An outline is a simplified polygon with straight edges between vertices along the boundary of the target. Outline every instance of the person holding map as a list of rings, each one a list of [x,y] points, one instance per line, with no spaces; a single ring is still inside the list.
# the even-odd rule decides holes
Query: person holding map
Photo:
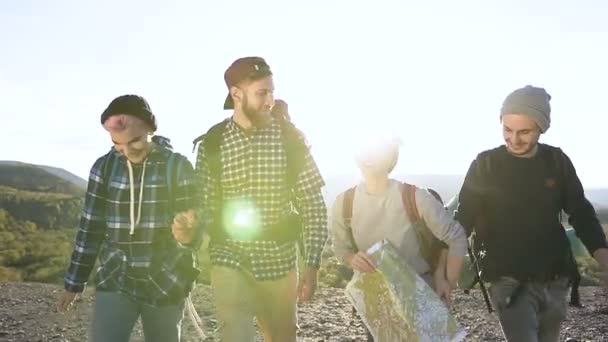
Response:
[[[397,163],[399,156],[399,140],[394,137],[373,141],[357,153],[356,161],[363,176],[361,183],[339,195],[334,203],[331,218],[331,229],[335,254],[343,263],[358,272],[374,272],[375,266],[365,251],[377,242],[386,239],[395,246],[408,264],[449,304],[451,291],[456,285],[467,250],[467,242],[465,232],[461,225],[455,221],[433,194],[427,190],[403,183],[389,177]],[[426,230],[439,243],[427,244],[420,240]],[[419,232],[414,226],[415,221],[420,221],[423,231]],[[438,260],[440,255],[447,258],[447,262]],[[442,247],[447,247],[448,253],[441,253]]]

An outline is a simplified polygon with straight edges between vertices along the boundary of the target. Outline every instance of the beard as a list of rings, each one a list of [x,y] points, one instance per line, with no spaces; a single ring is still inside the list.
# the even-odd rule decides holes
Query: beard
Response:
[[[265,111],[262,109],[257,109],[249,106],[247,98],[245,97],[242,102],[242,109],[244,114],[251,122],[255,127],[264,127],[269,123],[270,119],[270,111]]]

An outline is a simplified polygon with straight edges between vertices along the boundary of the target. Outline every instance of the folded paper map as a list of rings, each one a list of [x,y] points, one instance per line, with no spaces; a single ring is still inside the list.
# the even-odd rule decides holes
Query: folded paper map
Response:
[[[436,294],[432,288],[405,262],[391,243],[385,240],[372,246],[367,252],[377,267],[377,271],[372,273],[356,273],[345,289],[346,296],[355,308],[373,336],[376,342],[398,342],[402,341],[413,342],[461,342],[466,334],[457,323],[447,307]]]

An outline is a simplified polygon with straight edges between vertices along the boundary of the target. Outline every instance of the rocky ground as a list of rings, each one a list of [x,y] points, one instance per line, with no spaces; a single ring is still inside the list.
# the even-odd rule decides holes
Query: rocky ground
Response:
[[[0,341],[41,341],[64,342],[85,341],[92,303],[92,292],[86,292],[72,311],[62,315],[54,312],[55,301],[62,288],[55,285],[28,283],[0,283]],[[341,289],[329,288],[321,288],[314,301],[299,308],[300,329],[298,335],[301,341],[365,341],[361,321],[354,316]],[[582,341],[608,341],[608,290],[596,287],[581,288],[584,309],[571,309],[562,331],[562,341],[571,336]],[[475,291],[468,295],[457,290],[454,308],[459,322],[467,328],[468,336],[465,341],[502,341],[500,330],[494,315],[487,314],[481,294]],[[209,286],[199,285],[194,293],[193,300],[203,320],[209,336],[205,341],[217,341],[216,324]],[[184,322],[184,341],[197,341],[191,322],[186,318]],[[144,341],[139,323],[131,341]]]

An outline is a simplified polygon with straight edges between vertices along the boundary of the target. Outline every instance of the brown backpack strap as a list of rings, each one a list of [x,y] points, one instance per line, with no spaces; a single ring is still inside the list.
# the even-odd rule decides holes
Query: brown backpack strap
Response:
[[[353,187],[344,192],[344,196],[342,210],[343,218],[345,225],[349,226],[350,227],[352,219],[353,211],[353,207],[355,191],[355,187]]]
[[[434,243],[438,241],[426,225],[417,208],[416,199],[416,192],[418,188],[416,186],[405,183],[403,183],[402,192],[403,205],[417,237],[421,256],[426,260],[430,267],[432,272],[434,271],[437,265],[438,257],[437,251],[439,246]]]
[[[402,199],[405,210],[408,217],[413,224],[418,223],[421,219],[417,208],[416,201],[416,193],[417,187],[411,184],[403,183],[402,186]]]
[[[352,222],[353,211],[353,207],[355,192],[355,186],[345,191],[343,200],[342,211],[343,220],[345,225],[348,229],[350,242],[356,253],[358,249],[353,235],[351,222]]]

